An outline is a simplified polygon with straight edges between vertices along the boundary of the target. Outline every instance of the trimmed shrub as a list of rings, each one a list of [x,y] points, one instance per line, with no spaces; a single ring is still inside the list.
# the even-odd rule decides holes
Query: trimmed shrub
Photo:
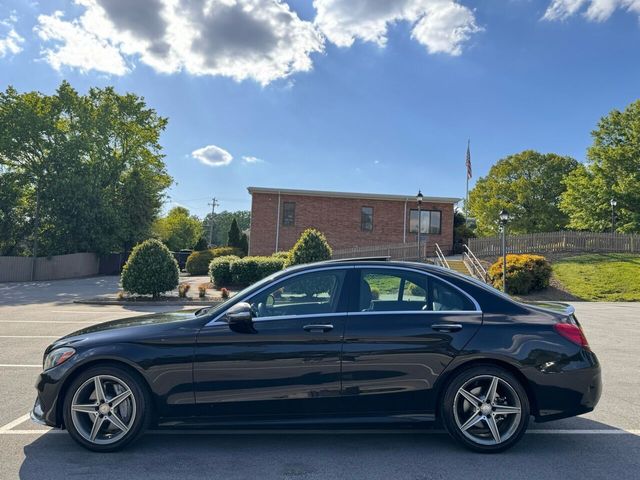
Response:
[[[552,271],[551,265],[544,256],[524,254],[519,255],[512,254],[507,255],[506,270],[507,292],[511,294],[524,294],[534,291],[541,290],[548,287]],[[491,266],[488,272],[490,279],[494,287],[502,289],[503,285],[502,274],[502,257]]]
[[[280,251],[272,254],[271,256],[275,258],[280,258],[286,260],[289,258],[290,252],[291,251]]]
[[[191,253],[187,259],[185,269],[189,274],[194,275],[203,275],[207,274],[209,265],[215,256],[214,253],[215,250],[204,250],[202,251],[196,251]]]
[[[227,256],[232,255],[240,257],[246,256],[240,248],[227,246],[225,247],[218,247],[213,249],[213,255],[215,259],[222,256]]]
[[[371,294],[372,300],[378,300],[380,296],[380,292],[378,288],[373,287],[372,289],[371,287]]]
[[[231,263],[237,260],[240,260],[240,257],[232,255],[228,255],[215,258],[210,262],[209,269],[209,275],[212,283],[218,288],[222,287],[226,285],[230,285],[232,281],[230,267]]]
[[[332,250],[323,234],[317,230],[311,228],[304,231],[290,252],[287,261],[286,266],[290,266],[327,260],[331,259],[332,254]]]
[[[233,285],[244,286],[249,285],[278,271],[284,269],[285,259],[270,257],[253,256],[247,257],[231,262],[230,266],[231,280]]]
[[[175,289],[178,285],[179,279],[179,271],[177,262],[167,247],[161,242],[151,238],[135,246],[122,270],[121,281],[123,289],[130,293],[144,295],[151,295],[156,299],[161,293]]]

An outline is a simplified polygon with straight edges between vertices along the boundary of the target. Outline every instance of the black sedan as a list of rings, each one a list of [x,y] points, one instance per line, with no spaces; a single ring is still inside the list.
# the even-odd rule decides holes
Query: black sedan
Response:
[[[249,287],[221,305],[193,312],[161,314],[103,323],[76,332],[53,343],[45,351],[32,418],[41,423],[67,429],[76,442],[94,451],[115,451],[137,438],[147,427],[266,427],[372,425],[441,421],[452,437],[467,447],[480,452],[498,452],[513,446],[524,434],[531,416],[540,422],[582,414],[595,408],[601,393],[601,369],[570,306],[562,304],[531,305],[520,303],[484,284],[451,271],[424,264],[367,260],[322,262],[284,270]]]

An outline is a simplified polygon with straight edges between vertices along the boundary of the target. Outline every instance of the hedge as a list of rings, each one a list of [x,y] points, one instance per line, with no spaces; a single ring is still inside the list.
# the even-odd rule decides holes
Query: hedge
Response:
[[[231,285],[232,281],[231,277],[230,264],[235,261],[240,260],[240,257],[233,255],[226,255],[215,258],[210,262],[209,269],[209,276],[213,284],[218,288]]]
[[[219,247],[207,250],[192,252],[187,259],[185,269],[190,275],[204,275],[208,274],[210,264],[213,259],[225,256],[231,256],[231,255],[239,257],[243,256],[243,252],[239,249],[234,247]]]
[[[271,257],[252,256],[242,258],[231,262],[230,265],[231,280],[233,285],[244,286],[249,285],[278,271],[284,269],[285,260],[281,258]]]
[[[524,294],[534,291],[541,290],[548,287],[552,271],[551,265],[544,256],[525,254],[519,255],[511,254],[507,256],[506,272],[507,292],[511,294]],[[502,257],[491,266],[488,273],[494,287],[502,289],[503,285],[502,274]]]
[[[286,266],[296,265],[322,261],[331,259],[332,255],[332,250],[327,241],[323,233],[313,228],[309,228],[303,232],[298,240],[289,253]]]

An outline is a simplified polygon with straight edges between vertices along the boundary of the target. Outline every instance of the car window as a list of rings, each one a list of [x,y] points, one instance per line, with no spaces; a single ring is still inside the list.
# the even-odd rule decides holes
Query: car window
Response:
[[[255,317],[260,318],[266,317],[308,315],[333,313],[337,312],[339,298],[345,274],[345,270],[327,270],[298,275],[282,281],[258,294],[249,300]]]
[[[468,297],[453,287],[432,277],[430,283],[429,310],[438,311],[471,311],[476,310],[475,305],[470,301]]]
[[[410,311],[427,309],[427,276],[416,272],[400,270],[380,269],[362,269],[360,273],[360,282],[359,311]]]

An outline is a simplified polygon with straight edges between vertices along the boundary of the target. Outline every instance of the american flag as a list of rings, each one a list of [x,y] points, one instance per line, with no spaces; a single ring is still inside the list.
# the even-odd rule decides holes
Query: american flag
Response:
[[[466,162],[467,176],[467,180],[471,179],[472,177],[472,167],[471,162],[470,145],[470,141],[468,141],[468,145],[466,155]]]

